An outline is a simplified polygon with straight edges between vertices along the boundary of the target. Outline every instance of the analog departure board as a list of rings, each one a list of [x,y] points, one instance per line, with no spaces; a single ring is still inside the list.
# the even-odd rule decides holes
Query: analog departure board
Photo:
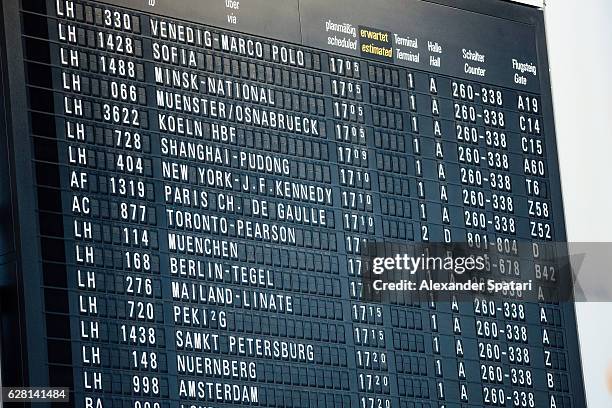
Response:
[[[550,296],[572,282],[543,252],[566,240],[558,168],[542,9],[496,0],[3,0],[2,7],[2,187],[1,381],[15,401],[55,406],[140,408],[277,407],[435,408],[506,407],[584,408],[585,403],[574,309],[570,298]],[[405,256],[371,259],[373,247],[404,248],[431,244],[462,245],[464,249],[485,252],[479,280],[467,291],[430,280],[417,289],[378,279],[373,286],[390,289],[384,296],[370,296],[369,279]]]

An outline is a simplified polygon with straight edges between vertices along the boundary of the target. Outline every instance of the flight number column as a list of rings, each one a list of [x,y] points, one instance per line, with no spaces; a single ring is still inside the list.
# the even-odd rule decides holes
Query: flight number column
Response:
[[[157,248],[157,235],[146,226],[155,223],[155,213],[150,203],[155,199],[152,183],[146,178],[154,176],[151,161],[146,155],[150,147],[146,131],[148,124],[143,66],[137,59],[143,57],[140,17],[117,9],[97,6],[85,2],[59,1],[55,4],[58,36],[65,118],[63,122],[69,179],[66,184],[70,191],[64,202],[74,218],[72,233],[74,239],[75,287],[78,292],[79,333],[83,346],[75,356],[80,357],[83,367],[83,380],[77,394],[85,406],[112,406],[115,398],[128,397],[132,407],[161,407],[152,397],[167,396],[167,381],[159,374],[165,370],[165,354],[157,350],[164,338],[159,327],[163,322],[158,258],[152,251]],[[103,341],[113,345],[107,348],[99,347]]]

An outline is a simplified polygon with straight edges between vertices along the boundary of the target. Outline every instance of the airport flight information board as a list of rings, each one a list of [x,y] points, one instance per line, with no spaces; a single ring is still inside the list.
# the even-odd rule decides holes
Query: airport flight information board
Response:
[[[48,402],[55,406],[148,408],[256,406],[269,407],[453,408],[466,407],[586,407],[573,304],[545,296],[560,283],[554,267],[538,261],[539,242],[565,242],[565,238],[542,10],[502,1],[442,0],[4,0],[2,4],[3,173],[2,180],[2,386],[68,387],[70,402]],[[520,289],[504,290],[503,296],[438,299],[401,293],[382,303],[363,296],[364,252],[369,245],[412,243],[462,243],[494,254],[487,269],[511,277],[533,274],[537,297],[526,298]]]

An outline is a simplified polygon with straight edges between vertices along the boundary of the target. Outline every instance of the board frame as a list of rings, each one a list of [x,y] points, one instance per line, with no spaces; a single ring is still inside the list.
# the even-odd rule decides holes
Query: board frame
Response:
[[[27,0],[5,0],[0,6],[4,36],[0,36],[5,64],[0,64],[6,115],[0,141],[7,150],[0,149],[1,160],[8,164],[12,225],[12,239],[15,244],[14,256],[6,273],[9,284],[0,289],[0,295],[7,296],[17,304],[15,310],[5,310],[2,316],[3,325],[0,335],[1,366],[4,378],[0,378],[0,384],[22,386],[44,386],[49,384],[48,370],[40,369],[47,364],[46,331],[43,323],[44,301],[42,285],[41,247],[39,237],[37,202],[38,198],[33,183],[35,176],[32,141],[29,135],[28,102],[21,26],[20,3]],[[567,241],[558,159],[554,116],[548,60],[544,13],[542,9],[533,7],[538,1],[522,1],[518,2],[470,0],[427,0],[430,2],[531,25],[535,28],[538,63],[540,70],[540,83],[546,144],[549,154],[550,185],[556,187],[551,198],[554,213],[560,215],[553,220],[558,242]],[[582,370],[574,303],[566,302],[562,306],[566,316],[573,316],[572,321],[565,321],[566,333],[566,345],[570,366],[575,370]],[[573,372],[572,377],[572,390],[582,390],[582,395],[573,395],[574,401],[585,401],[584,386],[581,373]],[[116,4],[116,0],[106,0],[107,4]]]

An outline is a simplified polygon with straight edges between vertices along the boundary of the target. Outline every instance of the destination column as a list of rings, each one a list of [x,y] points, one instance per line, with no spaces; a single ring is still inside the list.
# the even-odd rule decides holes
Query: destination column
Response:
[[[319,54],[299,47],[222,30],[150,16],[150,23],[160,157],[156,163],[162,170],[168,259],[163,259],[170,281],[174,326],[169,329],[176,349],[177,395],[184,402],[203,400],[212,403],[269,405],[298,400],[313,406],[348,404],[349,374],[347,368],[345,320],[337,255],[335,203],[325,120],[324,85]]]

